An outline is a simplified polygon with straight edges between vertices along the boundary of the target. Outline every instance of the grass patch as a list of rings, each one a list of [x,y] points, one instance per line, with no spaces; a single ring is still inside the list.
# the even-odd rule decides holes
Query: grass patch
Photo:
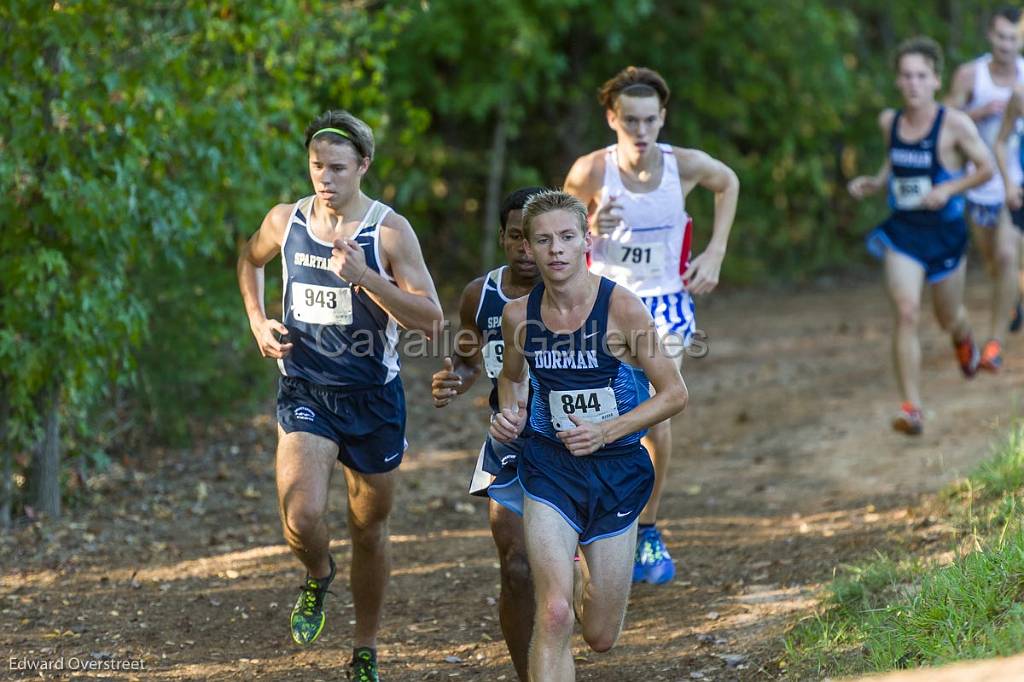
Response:
[[[844,567],[830,584],[816,613],[797,624],[787,636],[782,665],[792,677],[800,679],[884,671],[1024,652],[1024,527],[1021,523],[1024,488],[1024,426],[1016,426],[992,458],[980,466],[968,479],[943,492],[944,515],[958,530],[956,558],[945,564],[911,557],[899,559],[882,556],[857,565]]]

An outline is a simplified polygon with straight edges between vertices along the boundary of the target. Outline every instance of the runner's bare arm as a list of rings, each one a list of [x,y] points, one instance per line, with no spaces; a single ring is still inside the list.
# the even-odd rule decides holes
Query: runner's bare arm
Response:
[[[332,259],[335,263],[334,270],[355,286],[361,287],[376,303],[393,317],[403,328],[421,331],[429,338],[440,332],[444,319],[434,284],[425,264],[417,237],[408,221],[392,211],[382,222],[380,242],[384,263],[390,270],[394,283],[367,266],[362,249],[352,241],[336,241]]]
[[[264,357],[283,358],[291,351],[292,344],[279,342],[274,336],[274,332],[284,335],[288,333],[287,328],[279,321],[266,318],[264,297],[264,266],[280,252],[287,222],[293,208],[293,204],[279,204],[268,212],[260,227],[242,247],[237,265],[237,279],[251,330]]]
[[[960,66],[956,71],[952,79],[949,93],[944,101],[949,106],[965,112],[975,122],[999,113],[1003,112],[1004,102],[993,100],[984,106],[967,111],[971,99],[974,86],[976,65],[973,61]]]
[[[604,150],[602,149],[581,157],[574,163],[566,178],[563,189],[577,198],[588,208],[588,223],[594,235],[604,234],[612,231],[621,222],[623,207],[616,197],[609,197],[601,204],[601,192],[604,181]]]
[[[463,291],[460,300],[460,328],[456,336],[454,357],[445,358],[444,367],[432,376],[432,395],[435,407],[444,407],[455,397],[467,391],[474,383],[481,373],[481,356],[482,334],[476,322],[476,311],[479,306],[486,278],[479,277],[468,284]]]
[[[974,70],[974,63],[969,62],[958,67],[954,74],[950,85],[950,89],[944,101],[946,105],[955,108],[962,110],[966,110],[968,104],[972,93],[975,75]]]
[[[994,170],[990,152],[981,137],[973,121],[963,112],[956,110],[948,110],[943,133],[952,135],[957,149],[966,160],[974,163],[974,172],[942,183],[934,187],[922,201],[922,207],[935,210],[945,205],[949,198],[987,181],[992,177]]]
[[[1014,90],[1005,110],[994,148],[998,169],[1004,182],[1007,204],[1010,209],[1015,210],[1020,209],[1024,200],[1021,186],[1014,183],[1009,172],[1007,153],[1007,144],[1011,136],[1015,134],[1016,122],[1024,113],[1024,87],[1017,85]]]
[[[524,427],[528,414],[526,409],[529,387],[529,376],[525,359],[523,355],[527,296],[505,304],[502,316],[502,335],[505,342],[502,370],[498,377],[497,384],[500,411],[492,419],[490,430],[492,436],[502,442],[508,442],[517,437]]]
[[[696,185],[714,192],[715,197],[712,236],[705,251],[693,259],[682,277],[689,283],[687,288],[690,293],[697,294],[709,293],[717,286],[722,262],[727,248],[728,240],[735,216],[740,186],[739,181],[734,171],[723,163],[703,152],[693,149],[673,148],[684,190],[684,196]]]
[[[607,340],[610,351],[643,369],[656,391],[655,395],[628,412],[605,422],[585,422],[572,415],[568,416],[576,425],[574,429],[558,432],[558,437],[574,456],[588,455],[629,434],[638,432],[672,417],[684,409],[688,401],[688,393],[676,363],[665,355],[655,326],[650,314],[638,297],[620,287],[615,287],[609,308],[609,330]]]
[[[848,191],[854,198],[859,200],[873,195],[886,186],[891,170],[889,157],[887,153],[880,169],[875,175],[858,176],[848,183]],[[889,148],[889,139],[892,123],[895,116],[895,111],[891,109],[885,109],[879,116],[878,123],[882,133],[885,149]]]

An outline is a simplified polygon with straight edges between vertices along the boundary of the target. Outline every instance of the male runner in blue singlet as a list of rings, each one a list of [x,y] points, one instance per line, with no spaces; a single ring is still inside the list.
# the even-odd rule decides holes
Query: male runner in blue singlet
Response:
[[[972,377],[978,369],[980,354],[974,343],[963,302],[968,234],[964,216],[964,191],[991,178],[993,171],[987,150],[970,118],[959,110],[943,107],[934,98],[941,85],[942,57],[941,47],[929,38],[914,38],[900,44],[895,57],[896,83],[903,97],[903,108],[897,111],[886,109],[878,119],[888,152],[877,175],[857,177],[848,184],[851,195],[860,200],[887,187],[892,215],[868,236],[868,250],[884,261],[886,283],[895,319],[893,350],[896,373],[903,402],[892,428],[913,436],[923,431],[923,415],[919,390],[921,357],[918,329],[923,282],[931,283],[936,316],[942,328],[951,334],[960,367],[966,377]],[[974,171],[968,174],[963,170],[967,161],[974,162]]]
[[[591,269],[642,297],[649,309],[668,350],[679,366],[696,330],[692,295],[708,294],[716,288],[738,202],[739,182],[732,169],[700,150],[676,147],[658,142],[670,94],[666,81],[655,70],[630,66],[605,82],[598,95],[610,128],[616,133],[616,144],[578,158],[565,180],[565,190],[580,199],[588,208],[594,243]],[[643,441],[651,455],[656,474],[654,493],[640,518],[633,581],[664,584],[675,577],[675,566],[655,524],[672,453],[672,426],[667,422],[653,426]],[[686,196],[698,186],[715,193],[712,237],[705,251],[691,260],[692,223],[685,209]]]
[[[570,643],[575,610],[586,642],[597,652],[610,650],[621,632],[631,581],[637,521],[654,488],[654,468],[640,441],[644,430],[677,414],[686,406],[687,392],[675,362],[664,354],[652,317],[640,298],[608,279],[589,272],[586,258],[592,244],[585,205],[568,193],[553,191],[532,196],[523,210],[526,242],[543,280],[529,295],[505,305],[503,315],[504,363],[498,382],[500,411],[492,421],[491,436],[504,443],[518,438],[529,418],[530,433],[518,462],[527,550],[536,597],[536,613],[529,655],[529,677],[536,682],[569,680],[575,678]],[[579,545],[585,558],[579,599],[574,596],[574,554]],[[638,369],[650,377],[657,394],[648,400],[647,380]],[[528,384],[531,390],[528,412],[524,400]]]
[[[505,254],[507,263],[472,281],[465,287],[460,300],[460,324],[454,358],[445,358],[445,366],[432,376],[432,397],[436,407],[444,407],[472,386],[483,370],[492,383],[490,402],[492,416],[498,409],[496,381],[502,366],[504,344],[501,333],[501,315],[506,304],[529,293],[539,280],[539,273],[532,259],[526,254],[522,226],[522,208],[530,197],[544,190],[536,187],[518,189],[505,198],[500,213],[499,242]],[[492,534],[499,556],[501,579],[499,602],[499,617],[504,637],[517,674],[521,680],[527,680],[527,654],[534,614],[532,589],[521,517],[493,499],[490,503],[490,522]],[[523,445],[521,437],[509,443],[500,443],[487,436],[481,450],[470,492],[477,495],[499,494],[501,489],[515,484],[516,461]]]
[[[370,127],[345,111],[328,111],[309,124],[305,137],[314,194],[295,203],[275,205],[243,249],[238,262],[238,280],[252,331],[263,356],[277,359],[282,375],[277,399],[278,435],[276,474],[280,514],[286,540],[308,575],[290,618],[292,637],[300,646],[317,640],[325,624],[324,598],[335,573],[326,520],[329,486],[336,461],[342,462],[348,494],[348,523],[352,544],[350,581],[355,613],[354,648],[349,672],[353,680],[377,681],[376,641],[390,567],[387,520],[392,506],[395,473],[405,450],[405,404],[396,346],[399,326],[432,335],[443,323],[443,315],[416,236],[406,219],[363,193],[359,186],[373,159],[374,141]],[[266,317],[263,298],[264,266],[280,252],[282,259],[284,291],[282,322]]]

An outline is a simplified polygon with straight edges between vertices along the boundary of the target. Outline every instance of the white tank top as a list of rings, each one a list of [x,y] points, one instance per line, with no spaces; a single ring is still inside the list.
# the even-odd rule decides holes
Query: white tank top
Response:
[[[994,101],[1008,102],[1012,94],[1013,86],[999,86],[993,81],[989,68],[992,58],[991,54],[986,54],[975,61],[975,77],[968,110],[974,110],[985,106]],[[968,200],[976,203],[993,205],[1003,203],[1005,199],[1004,185],[993,155],[992,162],[996,172],[990,180],[966,192]],[[1021,167],[1019,152],[1019,135],[1011,135],[1007,144],[1007,163],[1011,182],[1019,185],[1024,177]],[[994,147],[1002,121],[1002,114],[988,116],[976,122],[980,135],[991,151]],[[1018,57],[1016,64],[1016,83],[1024,83],[1024,58]],[[973,165],[969,165],[968,171],[973,171]]]
[[[623,219],[610,235],[595,237],[591,261],[591,271],[609,278],[640,296],[647,297],[676,293],[684,289],[681,275],[689,264],[691,237],[690,220],[686,212],[676,159],[670,145],[660,144],[663,165],[661,182],[655,190],[643,193],[631,192],[624,186],[620,177],[616,144],[606,149],[603,187],[598,198],[599,206],[607,201],[609,196],[616,196],[623,207]]]

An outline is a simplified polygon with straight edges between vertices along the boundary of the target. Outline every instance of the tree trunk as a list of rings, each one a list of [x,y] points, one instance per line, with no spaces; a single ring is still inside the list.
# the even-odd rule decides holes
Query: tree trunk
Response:
[[[6,382],[0,382],[0,478],[0,519],[0,528],[10,529],[13,503],[12,461],[14,456],[13,449],[8,440],[9,404]]]
[[[500,218],[501,186],[503,181],[507,143],[507,115],[506,108],[503,103],[498,109],[492,140],[486,194],[482,237],[481,260],[485,270],[491,269],[494,265],[496,249],[496,233]]]
[[[553,109],[555,98],[545,98],[543,104],[550,119],[559,122],[556,127],[560,145],[558,158],[553,158],[556,170],[554,175],[561,181],[565,173],[574,161],[588,151],[587,142],[590,122],[594,119],[594,109],[596,102],[591,89],[576,89],[568,111]],[[581,19],[574,19],[563,50],[569,54],[569,72],[575,74],[585,73],[590,59],[597,49],[594,33]],[[605,116],[601,111],[601,121]]]
[[[948,26],[964,26],[964,18],[960,10],[961,9],[959,0],[950,0],[947,2]],[[954,30],[950,32],[945,49],[947,60],[953,55],[957,54],[959,50],[959,44],[961,35],[961,31]]]
[[[61,513],[61,495],[60,484],[61,462],[59,420],[60,392],[60,382],[55,377],[46,391],[43,402],[44,416],[44,431],[42,440],[35,454],[35,463],[33,467],[33,502],[37,511],[45,513],[52,519],[59,518]]]

